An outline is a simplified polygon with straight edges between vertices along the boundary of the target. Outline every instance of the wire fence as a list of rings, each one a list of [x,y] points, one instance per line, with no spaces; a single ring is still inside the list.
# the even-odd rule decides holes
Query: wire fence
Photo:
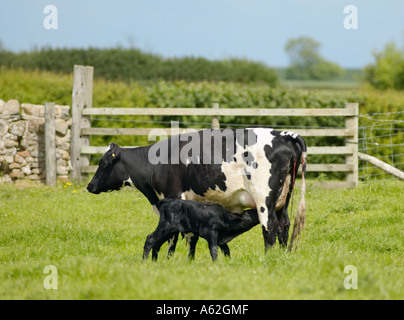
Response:
[[[373,113],[359,115],[359,133],[358,146],[359,152],[373,156],[404,172],[404,121],[396,118],[403,118],[404,111],[399,112]],[[373,179],[397,179],[391,174],[389,174],[364,160],[359,160],[359,181],[367,181]],[[260,124],[255,125],[251,124],[231,123],[221,122],[221,126],[224,128],[234,127],[232,128],[261,127],[283,128],[298,129],[337,129],[340,127],[320,126],[315,126],[270,124],[266,125]],[[145,119],[141,120],[101,117],[95,117],[91,120],[98,121],[115,121],[130,124],[134,126],[143,125],[147,125],[151,126],[155,125],[169,127],[171,123],[171,121]],[[202,128],[211,128],[211,122],[195,121],[180,121],[180,127]]]
[[[359,115],[359,131],[358,146],[359,152],[373,156],[404,172],[404,121],[396,118],[402,118],[403,111],[399,112],[373,113]],[[391,175],[364,160],[359,160],[359,181],[366,181],[374,179],[398,179]],[[141,125],[147,125],[151,126],[155,125],[169,127],[172,121],[168,120],[140,120],[105,117],[93,117],[92,121],[100,121],[130,123],[134,126]],[[251,124],[231,123],[221,122],[221,126],[224,128],[234,127],[232,128],[261,127],[285,128],[285,125],[279,124],[270,124],[266,125],[260,124],[255,125]],[[211,122],[195,121],[180,121],[180,127],[203,128],[211,128]],[[287,127],[291,129],[318,129],[339,128],[327,126],[315,126],[293,125],[288,124]]]
[[[394,119],[402,115],[404,111],[398,112],[376,113],[360,115],[359,137],[358,141],[359,145],[358,151],[375,157],[404,172],[404,120]],[[371,164],[367,161],[359,160],[359,180],[364,181],[375,179],[391,180],[397,178],[391,174],[389,174]]]
[[[399,112],[375,113],[359,115],[359,131],[358,146],[359,152],[373,156],[404,172],[404,120],[395,119],[393,118],[402,117],[403,111]],[[371,164],[367,161],[359,159],[359,181],[368,181],[373,179],[384,180],[398,179],[395,176],[384,171]],[[139,124],[153,126],[157,125],[167,127],[171,125],[171,120],[143,120],[112,117],[93,117],[91,121],[102,121],[132,124],[135,128]],[[251,127],[264,127],[281,128],[286,125],[273,125],[229,123],[220,124],[226,127],[242,128]],[[211,128],[211,122],[185,121],[180,121],[180,127]],[[287,127],[291,129],[318,129],[337,128],[326,126],[310,126],[288,125]],[[43,114],[27,116],[30,117],[44,117]],[[3,115],[0,118],[7,118],[12,117]]]

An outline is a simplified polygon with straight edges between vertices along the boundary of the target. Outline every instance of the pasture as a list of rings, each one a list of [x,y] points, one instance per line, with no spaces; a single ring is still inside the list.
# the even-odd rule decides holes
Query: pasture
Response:
[[[297,252],[289,253],[277,246],[265,254],[261,230],[259,226],[229,242],[232,258],[227,260],[220,253],[216,264],[212,264],[206,241],[202,239],[198,243],[195,261],[187,261],[185,240],[179,241],[175,255],[169,260],[165,259],[166,245],[161,248],[158,262],[141,260],[145,237],[155,229],[158,220],[144,196],[138,191],[126,188],[120,191],[95,195],[86,192],[83,185],[60,183],[57,187],[0,185],[0,299],[404,299],[404,225],[403,221],[404,203],[404,183],[396,181],[361,183],[357,189],[325,190],[308,185],[306,197],[307,205],[306,225]],[[57,290],[44,288],[44,268],[48,265],[56,266],[58,274],[58,286]],[[344,280],[349,274],[343,271],[348,264],[357,267],[358,289],[344,288]],[[294,214],[299,200],[299,189],[295,195]]]

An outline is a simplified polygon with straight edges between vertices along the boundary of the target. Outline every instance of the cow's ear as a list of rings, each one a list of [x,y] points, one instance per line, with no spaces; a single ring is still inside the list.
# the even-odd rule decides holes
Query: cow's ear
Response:
[[[120,159],[121,154],[121,150],[120,149],[116,144],[115,147],[111,149],[111,151],[110,162],[112,163],[119,159]]]

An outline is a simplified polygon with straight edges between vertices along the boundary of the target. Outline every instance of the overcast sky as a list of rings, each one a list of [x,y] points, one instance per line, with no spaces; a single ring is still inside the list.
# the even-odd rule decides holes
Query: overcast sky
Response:
[[[123,47],[133,46],[149,52],[167,57],[180,56],[201,56],[211,59],[236,57],[259,61],[275,67],[287,66],[289,62],[284,49],[286,42],[290,39],[305,35],[313,38],[322,44],[321,53],[326,59],[337,63],[344,67],[362,67],[372,61],[371,50],[382,49],[387,42],[394,41],[402,48],[404,40],[404,0],[220,0],[149,0],[145,1],[105,0],[0,0],[0,41],[6,49],[14,51],[28,50],[45,46],[58,47],[113,47],[119,45]],[[343,8],[348,5],[354,5],[357,9],[358,29],[347,29],[343,26],[346,15]],[[47,16],[43,9],[50,4],[57,8],[57,29],[46,29],[43,24]]]

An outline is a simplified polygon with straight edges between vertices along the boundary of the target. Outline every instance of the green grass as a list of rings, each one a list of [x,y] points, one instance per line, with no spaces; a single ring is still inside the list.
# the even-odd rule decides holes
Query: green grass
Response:
[[[117,192],[95,195],[86,193],[83,186],[61,184],[54,188],[42,186],[20,187],[9,185],[0,185],[0,299],[403,299],[404,267],[403,215],[404,209],[404,183],[394,182],[367,182],[352,190],[327,190],[309,187],[307,193],[307,213],[306,226],[297,252],[289,253],[277,246],[265,254],[260,227],[256,227],[230,242],[233,258],[225,259],[221,254],[216,264],[212,264],[206,242],[202,238],[198,244],[195,262],[187,262],[185,241],[179,241],[175,255],[169,260],[165,259],[166,245],[162,248],[158,262],[142,262],[141,258],[145,237],[156,228],[158,219],[145,198],[137,191],[127,189]],[[58,271],[58,290],[45,290],[43,284],[46,276],[43,272],[46,265],[55,265]],[[344,288],[344,267],[352,264],[358,269],[358,290]]]

